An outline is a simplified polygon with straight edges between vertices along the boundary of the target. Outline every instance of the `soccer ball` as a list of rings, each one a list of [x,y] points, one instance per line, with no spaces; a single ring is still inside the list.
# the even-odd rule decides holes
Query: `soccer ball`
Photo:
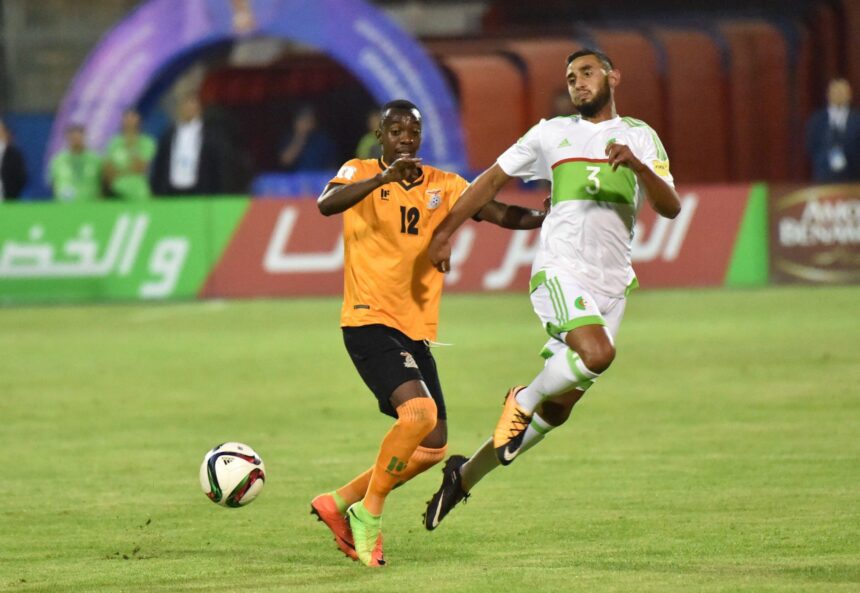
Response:
[[[247,445],[236,442],[226,442],[214,448],[205,455],[200,468],[199,477],[202,490],[216,504],[228,507],[239,507],[249,504],[258,496],[264,485],[266,478],[265,466],[260,456]]]

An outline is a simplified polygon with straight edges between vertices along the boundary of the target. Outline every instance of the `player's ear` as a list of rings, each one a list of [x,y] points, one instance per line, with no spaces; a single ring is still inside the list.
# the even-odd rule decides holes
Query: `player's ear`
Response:
[[[607,76],[609,80],[609,86],[613,89],[619,85],[621,80],[621,71],[617,69],[613,69],[608,72]]]

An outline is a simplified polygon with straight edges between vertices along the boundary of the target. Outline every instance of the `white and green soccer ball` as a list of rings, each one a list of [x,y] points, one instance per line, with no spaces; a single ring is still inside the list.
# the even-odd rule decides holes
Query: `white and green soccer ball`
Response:
[[[200,467],[199,477],[201,488],[208,498],[219,505],[233,508],[247,505],[257,497],[263,488],[267,476],[264,463],[259,455],[250,446],[237,442],[226,442],[207,452]]]

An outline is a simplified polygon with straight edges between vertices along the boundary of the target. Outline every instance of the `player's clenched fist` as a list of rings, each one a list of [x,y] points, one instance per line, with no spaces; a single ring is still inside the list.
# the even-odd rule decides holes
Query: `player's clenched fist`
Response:
[[[449,239],[442,235],[434,234],[428,247],[428,255],[431,262],[438,271],[446,273],[450,270],[451,247]]]

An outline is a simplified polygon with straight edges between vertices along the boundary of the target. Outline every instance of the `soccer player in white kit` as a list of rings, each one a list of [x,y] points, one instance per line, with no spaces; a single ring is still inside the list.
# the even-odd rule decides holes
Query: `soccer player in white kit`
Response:
[[[670,174],[668,158],[656,133],[642,121],[616,115],[614,93],[622,76],[605,54],[585,48],[568,56],[566,75],[569,94],[579,114],[540,121],[474,181],[435,232],[427,253],[441,272],[450,271],[451,237],[462,223],[488,203],[512,177],[549,180],[552,184],[552,207],[543,224],[529,288],[533,307],[550,337],[544,349],[545,367],[528,386],[511,388],[492,438],[482,445],[471,458],[453,456],[444,464],[442,485],[429,501],[424,526],[432,531],[481,478],[500,464],[507,465],[521,452],[535,445],[551,430],[565,422],[576,402],[602,373],[606,371],[615,357],[614,339],[624,312],[626,295],[638,285],[631,263],[631,246],[636,215],[644,196],[658,214],[671,219],[678,215],[681,205]]]

